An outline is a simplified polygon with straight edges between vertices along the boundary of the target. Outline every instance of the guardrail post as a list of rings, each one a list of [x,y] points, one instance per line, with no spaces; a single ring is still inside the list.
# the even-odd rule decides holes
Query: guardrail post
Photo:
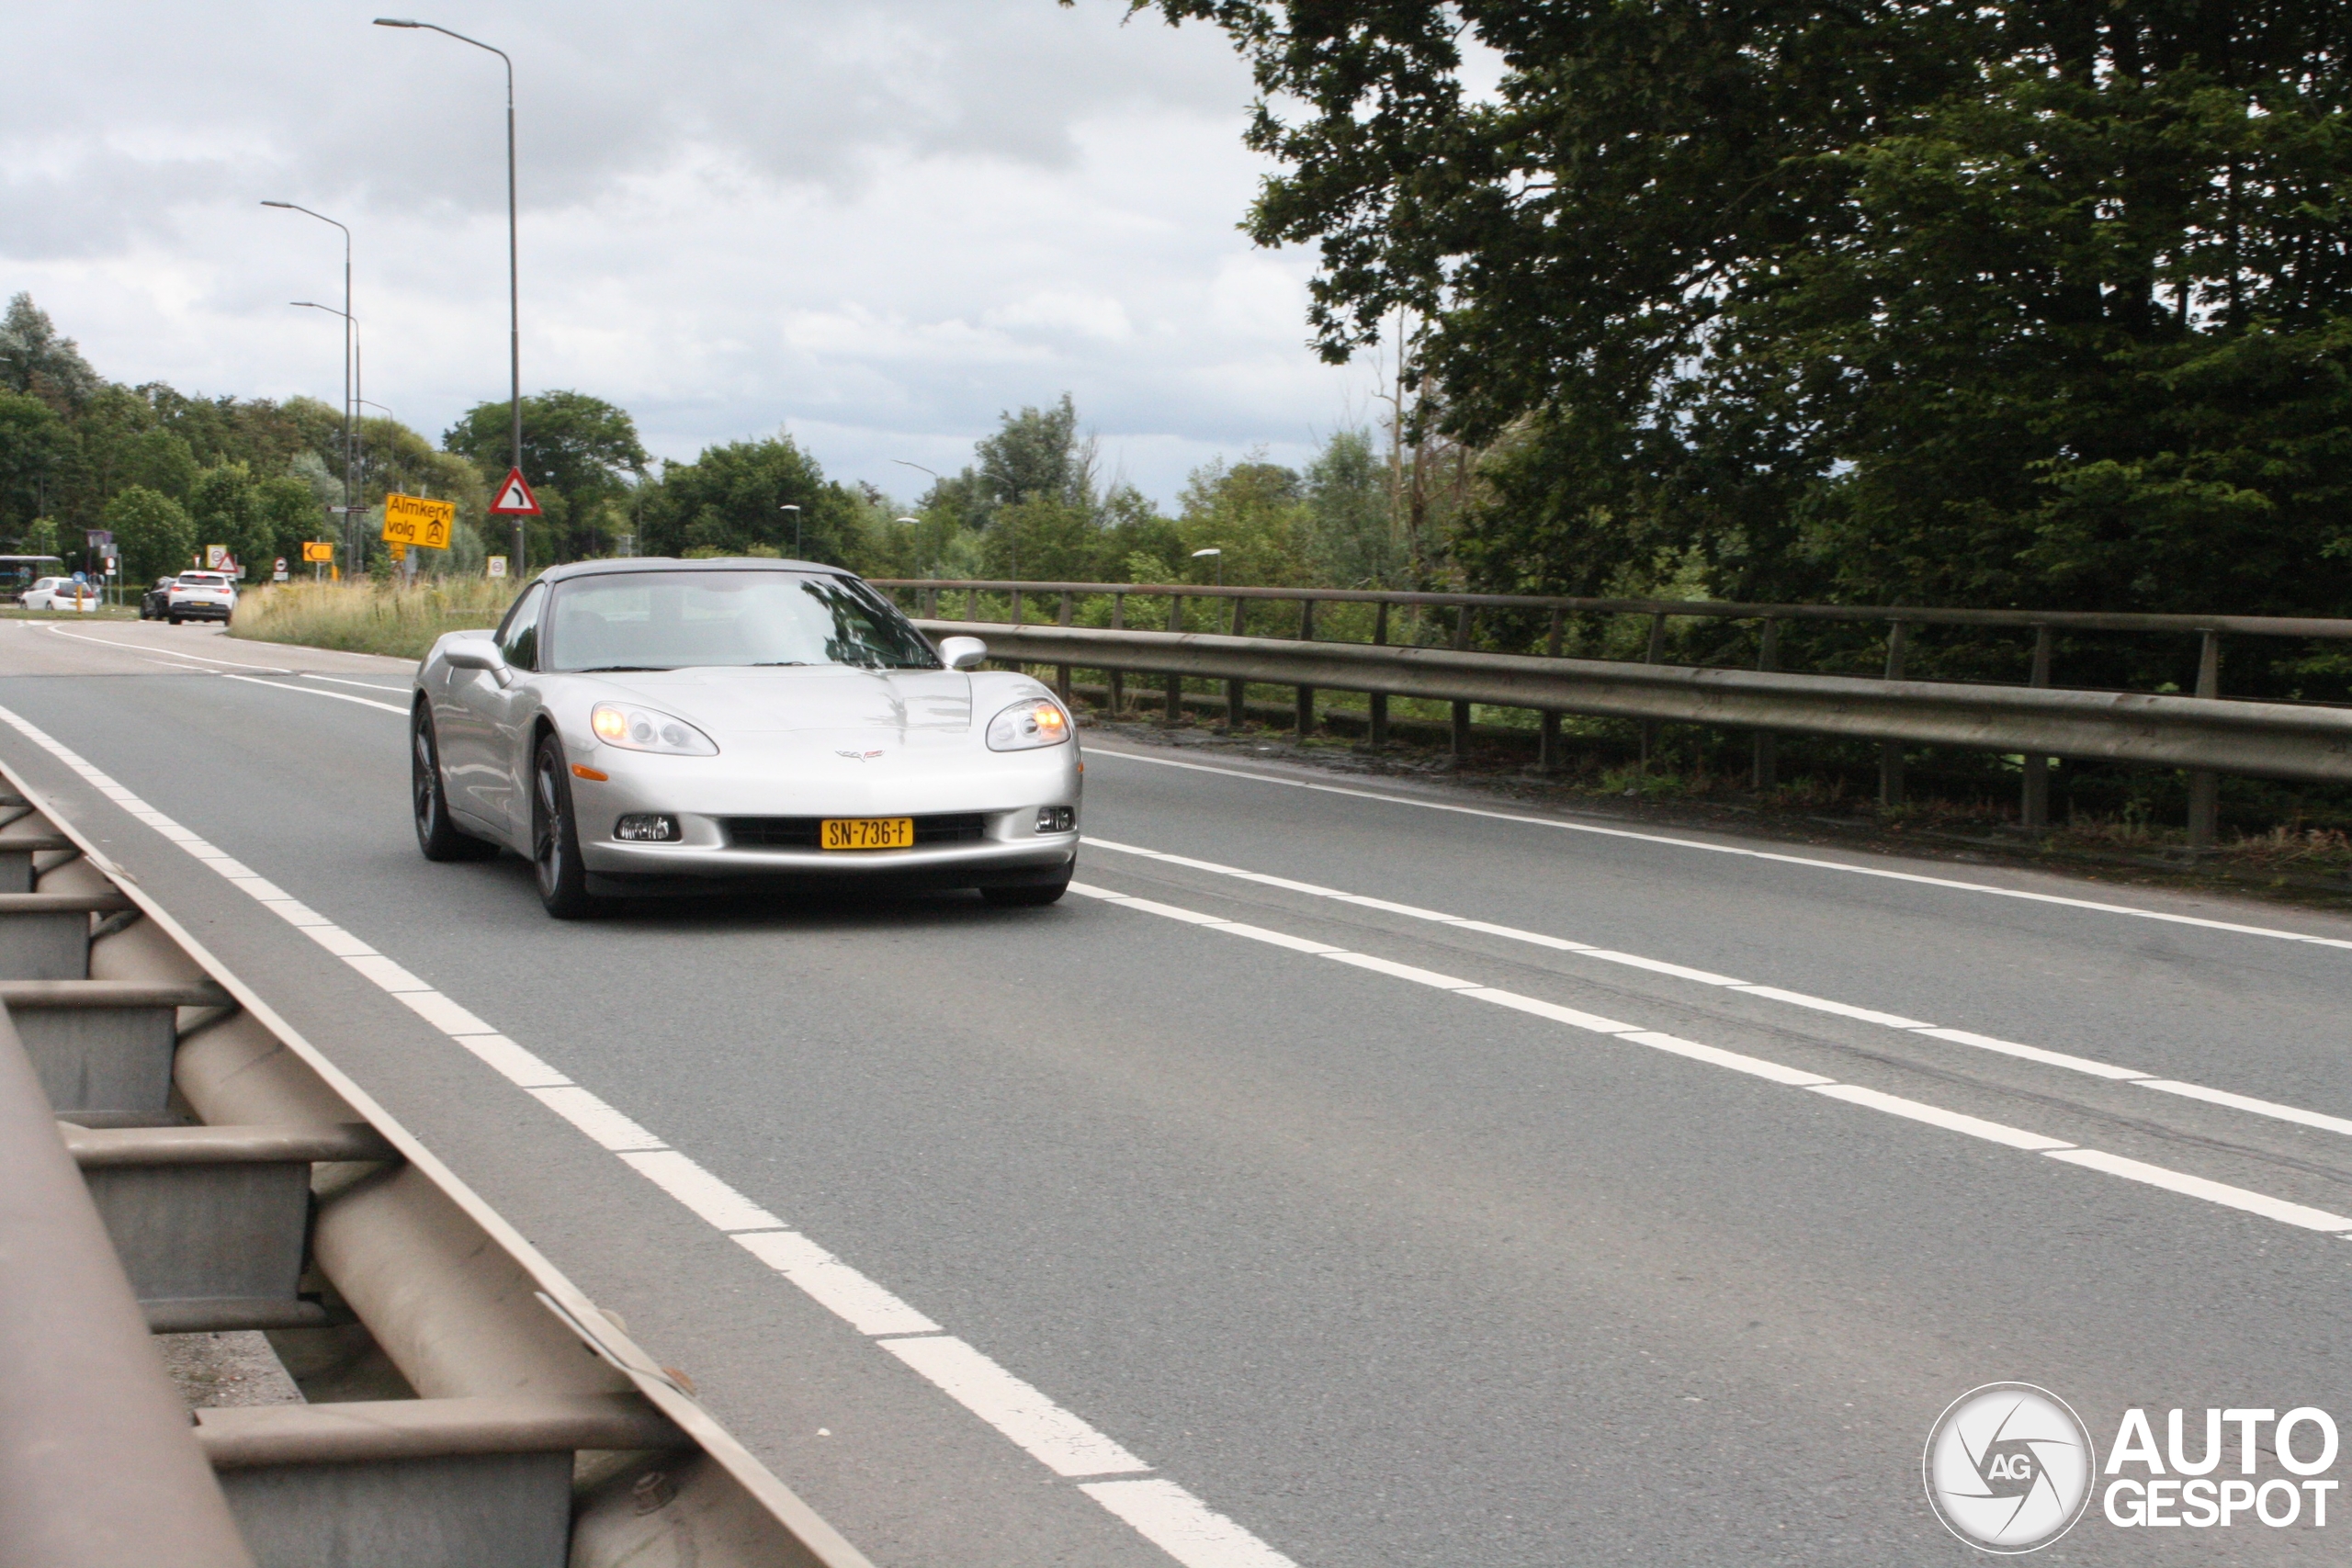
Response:
[[[1171,672],[1166,678],[1164,725],[1172,728],[1182,720],[1182,675]],[[1182,631],[1182,594],[1170,594],[1168,598],[1168,631],[1180,635]]]
[[[1296,688],[1296,729],[1298,740],[1304,741],[1315,728],[1315,688],[1302,685]],[[1314,600],[1303,599],[1300,603],[1300,641],[1314,641]]]
[[[980,597],[979,590],[976,587],[967,590],[967,621],[977,623],[979,619]]]
[[[1374,750],[1385,748],[1388,739],[1388,694],[1373,692],[1368,697],[1368,745]],[[1376,604],[1373,641],[1375,646],[1385,645],[1387,641],[1390,604],[1383,599]]]
[[[1065,663],[1057,666],[1057,689],[1061,701],[1066,707],[1070,703],[1071,690],[1071,666]],[[1057,624],[1065,627],[1072,624],[1073,609],[1073,594],[1066,592],[1060,594]]]
[[[1109,715],[1115,720],[1123,708],[1124,690],[1124,671],[1116,669],[1106,671]],[[1114,630],[1125,629],[1124,612],[1125,595],[1114,592],[1112,596],[1111,626]]]
[[[1645,777],[1660,733],[1660,726],[1657,720],[1645,720],[1641,723],[1636,778]],[[1666,615],[1662,612],[1653,613],[1644,662],[1654,665],[1663,662]]]
[[[2040,829],[2049,825],[2049,758],[2042,755],[2027,755],[2022,758],[2021,827]],[[2029,684],[2034,687],[2047,687],[2050,683],[2052,640],[2052,628],[2045,625],[2035,627],[2035,642]]]
[[[1560,769],[1561,715],[1555,710],[1543,710],[1540,716],[1538,773],[1546,775],[1555,774]],[[1547,656],[1554,659],[1561,657],[1563,650],[1563,611],[1555,606],[1551,611],[1546,649]]]
[[[1882,742],[1880,802],[1883,807],[1899,807],[1904,803],[1905,784],[1903,746],[1897,741]],[[1903,679],[1906,637],[1906,623],[1897,620],[1890,625],[1884,676],[1889,682]]]
[[[1024,623],[1023,598],[1022,592],[1018,585],[1011,588],[1010,598],[1010,610],[1008,617],[1009,622],[1016,626]]]
[[[1758,793],[1777,787],[1777,734],[1760,729],[1754,733],[1751,788]],[[1761,622],[1758,666],[1759,671],[1772,671],[1778,670],[1778,647],[1779,623],[1777,618],[1768,617]]]
[[[1451,754],[1456,761],[1466,760],[1470,750],[1472,704],[1457,701],[1452,705]],[[1465,651],[1470,647],[1473,612],[1469,605],[1461,605],[1457,610],[1453,648]]]
[[[1246,717],[1246,682],[1238,679],[1227,682],[1227,733],[1238,734],[1243,728]],[[1248,600],[1237,595],[1231,602],[1231,635],[1238,638],[1246,635],[1245,607]]]
[[[2188,842],[2192,853],[2200,853],[2214,848],[2218,827],[2218,773],[2211,770],[2193,770],[2189,774]],[[2220,637],[2215,631],[2202,633],[2196,695],[2200,698],[2216,698],[2219,694]]]

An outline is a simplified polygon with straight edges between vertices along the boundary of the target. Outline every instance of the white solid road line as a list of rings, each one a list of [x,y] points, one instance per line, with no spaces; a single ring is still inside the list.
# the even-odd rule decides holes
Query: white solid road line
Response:
[[[1319,944],[1315,955],[1563,1023],[1572,1028],[1647,1047],[1999,1145],[2035,1153],[2302,1228],[2344,1236],[2352,1230],[2352,1218],[2196,1176],[2072,1145],[2064,1140],[1860,1086],[1843,1084],[1804,1069],[1589,1014],[1504,990]],[[1231,923],[1199,911],[1133,897],[1096,886],[1072,882],[1069,891],[1118,907],[1180,921],[1208,933],[1227,931]]]
[[[1059,1475],[1075,1478],[1148,1472],[1150,1468],[1107,1437],[800,1234],[710,1172],[413,975],[169,818],[22,716],[0,706],[0,719],[45,750],[105,796],[189,853],[394,997],[722,1234],[727,1235],[814,1301],[870,1338]],[[1292,1561],[1169,1479],[1154,1478],[1148,1493],[1085,1485],[1089,1496],[1186,1568],[1296,1568]]]
[[[1088,746],[1088,755],[1219,775],[1272,786],[1301,789],[1392,805],[1792,865],[1840,874],[1878,878],[2277,940],[2352,950],[2352,939],[2342,939],[1918,874],[1550,818],[1421,799],[1110,749],[1097,744]]]
[[[260,685],[279,690],[361,705],[403,716],[408,716],[409,708],[341,693],[330,693],[312,688],[290,685],[282,681],[223,673],[220,679]]]
[[[147,645],[130,644],[109,638],[102,638],[52,626],[47,628],[54,635],[81,642],[107,647],[137,655],[157,653],[206,664],[224,664],[238,668],[294,673],[282,665],[232,660]]]
[[[1569,953],[1579,958],[1634,967],[1695,983],[2115,1081],[2119,1081],[2314,1128],[2352,1135],[2352,1120],[2156,1076],[2143,1070],[1914,1020],[1903,1016],[1562,938],[1275,877],[1232,866],[1086,835],[1084,845],[1313,896]],[[1196,919],[1193,911],[1177,911],[1178,918]]]

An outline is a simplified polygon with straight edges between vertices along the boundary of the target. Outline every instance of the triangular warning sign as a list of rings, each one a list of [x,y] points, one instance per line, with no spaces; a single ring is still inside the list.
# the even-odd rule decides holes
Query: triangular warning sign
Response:
[[[495,499],[487,510],[493,514],[524,515],[540,515],[542,510],[518,468],[511,468]]]

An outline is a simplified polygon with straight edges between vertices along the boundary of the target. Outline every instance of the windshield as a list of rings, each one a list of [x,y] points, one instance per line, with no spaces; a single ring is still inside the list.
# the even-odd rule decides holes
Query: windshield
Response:
[[[557,584],[548,629],[542,634],[539,669],[557,671],[655,670],[720,666],[838,665],[871,669],[939,669],[942,664],[929,644],[896,609],[862,583],[837,576],[769,570],[651,570],[585,577]]]

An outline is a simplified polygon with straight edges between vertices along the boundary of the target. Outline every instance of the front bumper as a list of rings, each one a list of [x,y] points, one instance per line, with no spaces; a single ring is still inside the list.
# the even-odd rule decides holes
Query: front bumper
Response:
[[[596,748],[587,760],[605,779],[571,778],[571,786],[582,860],[595,891],[686,889],[722,882],[771,879],[915,887],[1011,886],[1066,880],[1076,856],[1080,831],[1038,832],[1040,807],[1080,807],[1082,778],[1072,745],[1033,753],[903,755],[879,767],[842,762],[826,750],[811,764],[781,766],[767,757],[675,758]],[[735,818],[978,818],[978,837],[881,851],[836,851],[738,840]],[[677,818],[682,836],[676,842],[622,841],[614,836],[620,817],[656,813]]]

